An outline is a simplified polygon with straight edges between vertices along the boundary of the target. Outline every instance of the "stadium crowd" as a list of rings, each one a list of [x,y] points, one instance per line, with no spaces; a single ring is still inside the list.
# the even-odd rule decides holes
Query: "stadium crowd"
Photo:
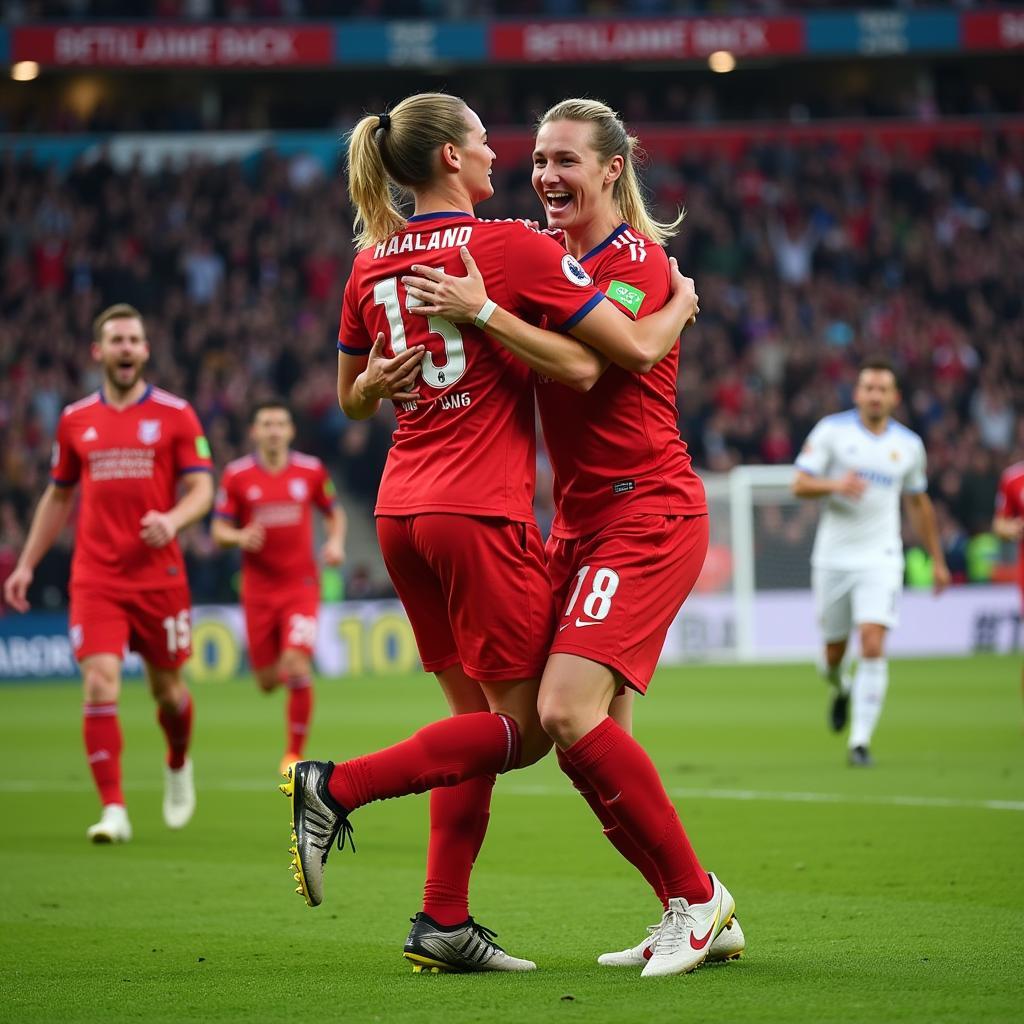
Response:
[[[733,15],[751,14],[764,15],[825,6],[818,0],[627,0],[469,0],[357,0],[344,6],[346,18],[391,18],[412,17],[452,19],[486,17],[539,17],[690,14]],[[316,18],[337,18],[340,6],[333,0],[12,0],[4,6],[6,20],[15,21],[72,18],[154,18],[200,20],[219,19],[242,20]],[[932,6],[927,0],[875,0],[872,7],[907,9]],[[862,0],[832,0],[828,7],[863,7]],[[979,0],[958,0],[958,8],[976,7]]]
[[[764,145],[737,162],[705,153],[649,166],[646,177],[663,213],[683,204],[689,213],[670,249],[698,283],[703,314],[684,338],[679,385],[680,428],[702,470],[725,471],[740,463],[791,462],[811,425],[823,415],[849,406],[856,365],[866,354],[886,351],[900,368],[905,404],[901,416],[927,440],[931,483],[952,570],[968,576],[968,538],[988,529],[999,472],[1024,445],[1024,137],[1002,133],[916,159],[868,145],[849,155],[830,144]],[[340,180],[306,157],[285,160],[269,151],[251,165],[190,163],[179,169],[118,171],[103,158],[63,173],[8,154],[0,170],[0,224],[4,241],[0,324],[0,579],[7,575],[46,477],[51,442],[61,407],[99,384],[88,354],[91,319],[106,304],[129,301],[144,313],[152,348],[151,379],[194,402],[220,467],[246,449],[246,415],[254,401],[285,395],[297,414],[299,448],[323,457],[352,501],[370,504],[393,428],[387,414],[366,422],[348,422],[336,406],[334,342],[342,290],[352,256],[350,216]],[[186,542],[196,601],[232,599],[231,560],[215,553],[205,531],[193,529]],[[521,167],[495,166],[496,197],[478,212],[490,217],[539,214],[525,153]],[[36,600],[60,604],[67,551],[40,566]],[[376,592],[356,552],[346,570],[351,594]],[[550,514],[543,496],[538,515]]]

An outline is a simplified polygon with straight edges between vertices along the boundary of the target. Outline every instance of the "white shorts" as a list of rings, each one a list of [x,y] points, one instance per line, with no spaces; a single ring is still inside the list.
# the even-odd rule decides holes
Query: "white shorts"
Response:
[[[867,623],[879,624],[891,629],[899,623],[899,606],[903,585],[903,573],[901,569],[881,568],[850,570],[812,567],[812,583],[818,619],[825,642],[830,643],[846,639],[854,627]]]

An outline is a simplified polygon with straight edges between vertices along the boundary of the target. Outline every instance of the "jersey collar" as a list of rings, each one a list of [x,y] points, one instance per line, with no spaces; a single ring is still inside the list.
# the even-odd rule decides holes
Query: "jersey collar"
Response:
[[[624,222],[614,229],[610,235],[584,255],[580,257],[578,262],[584,263],[594,257],[614,241],[618,237],[629,228],[628,224]]]
[[[131,408],[142,404],[151,396],[154,385],[147,385],[141,397],[133,404],[124,408]],[[98,391],[98,396],[101,403],[111,408],[105,397],[104,391],[102,385]],[[114,410],[118,412],[123,410]]]
[[[474,214],[464,211],[443,211],[410,216],[407,220],[408,223],[418,223],[434,219],[451,218],[474,218]]]

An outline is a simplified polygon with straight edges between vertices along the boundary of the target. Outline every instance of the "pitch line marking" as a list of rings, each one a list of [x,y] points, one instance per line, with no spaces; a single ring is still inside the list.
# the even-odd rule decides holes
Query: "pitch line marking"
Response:
[[[1019,801],[895,795],[880,796],[817,792],[740,790],[704,788],[673,788],[668,791],[672,799],[699,799],[750,802],[766,802],[916,807],[929,808],[952,808],[998,810],[1024,812],[1024,801]],[[570,787],[564,794],[560,788],[546,786],[510,786],[496,791],[525,796],[547,796],[576,795]]]
[[[672,798],[681,800],[692,799],[732,801],[933,808],[944,809],[976,809],[1024,813],[1024,801],[896,795],[864,795],[818,792],[788,791],[767,791],[746,789],[674,788],[668,791]],[[39,780],[0,780],[0,793],[73,793],[92,792],[94,788],[88,781],[49,783]],[[250,793],[274,791],[275,783],[272,773],[267,779],[230,780],[204,786],[200,779],[198,791]],[[576,797],[576,792],[567,783],[565,787],[549,785],[499,785],[497,792],[512,796],[533,797]],[[162,792],[162,784],[128,784],[124,788],[131,792]]]

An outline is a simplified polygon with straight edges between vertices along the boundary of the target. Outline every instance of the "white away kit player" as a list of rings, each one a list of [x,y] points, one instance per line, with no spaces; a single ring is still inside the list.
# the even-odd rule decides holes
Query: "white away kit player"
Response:
[[[888,684],[888,667],[884,651],[886,632],[897,624],[904,568],[901,522],[901,498],[905,494],[913,528],[933,560],[935,594],[945,589],[950,579],[939,537],[933,506],[926,492],[926,455],[921,437],[890,417],[900,400],[895,372],[888,360],[874,359],[862,365],[854,391],[855,409],[826,417],[814,427],[797,459],[793,493],[800,498],[824,500],[812,555],[812,586],[825,646],[823,673],[833,688],[830,715],[833,730],[841,731],[851,716],[848,744],[850,765],[871,765],[870,742],[880,716]],[[860,659],[852,679],[842,668],[849,638],[854,626],[859,631]]]

